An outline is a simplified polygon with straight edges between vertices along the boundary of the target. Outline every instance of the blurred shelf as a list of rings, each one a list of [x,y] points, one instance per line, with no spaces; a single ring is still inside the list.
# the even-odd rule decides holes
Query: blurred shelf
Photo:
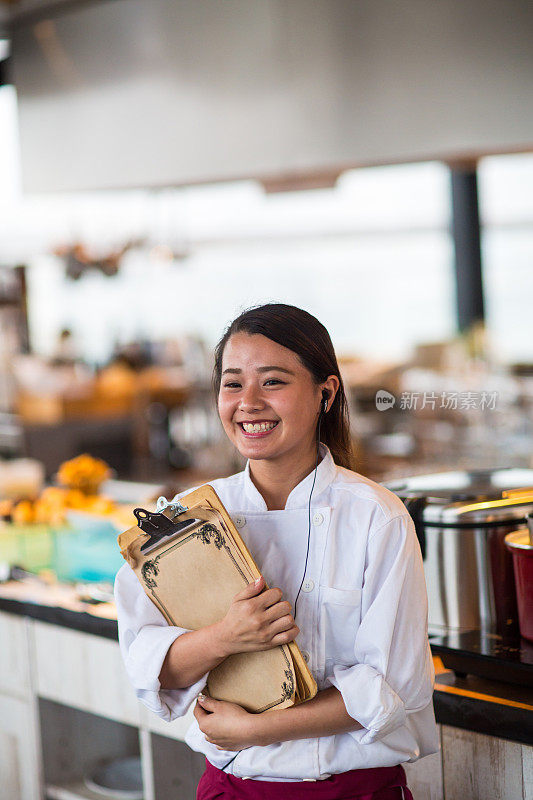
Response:
[[[87,787],[84,782],[80,780],[66,785],[58,785],[48,784],[45,788],[45,795],[48,800],[116,800],[118,794],[112,793],[94,792]]]

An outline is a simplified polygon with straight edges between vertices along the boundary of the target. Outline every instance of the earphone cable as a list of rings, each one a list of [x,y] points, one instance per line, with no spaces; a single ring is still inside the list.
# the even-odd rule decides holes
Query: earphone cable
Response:
[[[316,480],[319,455],[320,441],[320,430],[323,413],[321,412],[319,417],[317,433],[317,449],[313,480],[308,503],[308,527],[307,548],[304,568],[300,585],[295,601],[293,618],[296,620],[296,613],[297,603],[305,577],[307,567],[310,543],[311,519],[311,500],[314,487]]]
[[[300,586],[298,590],[294,605],[294,613],[293,617],[296,621],[296,609],[297,603],[304,580],[306,572],[308,560],[310,542],[311,522],[311,500],[317,474],[320,445],[320,433],[323,411],[321,410],[319,417],[317,429],[317,447],[316,460],[314,470],[314,475],[308,502],[308,527],[307,548],[304,568]],[[235,755],[220,769],[223,771],[228,767],[243,750],[249,748],[243,748],[235,753]]]

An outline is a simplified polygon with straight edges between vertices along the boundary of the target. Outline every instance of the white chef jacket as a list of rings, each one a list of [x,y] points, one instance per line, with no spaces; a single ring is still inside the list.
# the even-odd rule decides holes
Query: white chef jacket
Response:
[[[364,727],[350,732],[244,748],[225,771],[237,776],[265,780],[321,779],[352,769],[398,765],[438,751],[439,747],[432,701],[434,671],[427,635],[427,600],[422,560],[414,525],[401,500],[389,490],[355,472],[336,466],[328,448],[321,443],[322,459],[318,466],[311,507],[311,528],[307,568],[303,577],[308,535],[308,504],[314,473],[309,474],[290,493],[284,510],[268,511],[264,500],[250,478],[249,461],[243,472],[211,482],[270,587],[279,587],[293,608],[300,583],[304,577],[295,615],[300,631],[296,639],[320,690],[332,685],[340,691],[348,713]],[[117,574],[115,587],[120,647],[126,668],[139,700],[168,722],[184,715],[206,683],[208,672],[187,689],[161,689],[158,677],[168,648],[186,629],[168,625],[161,613],[147,597],[132,569],[126,563]],[[194,718],[184,739],[192,749],[203,753],[214,766],[223,768],[236,752],[218,749],[207,741]]]

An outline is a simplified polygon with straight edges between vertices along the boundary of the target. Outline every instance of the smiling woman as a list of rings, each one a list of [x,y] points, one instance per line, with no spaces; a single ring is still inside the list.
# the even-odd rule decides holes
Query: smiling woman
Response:
[[[290,797],[342,798],[361,797],[376,800],[410,797],[402,764],[439,750],[432,704],[433,668],[427,636],[427,603],[421,555],[414,526],[402,502],[390,491],[353,471],[346,398],[333,346],[326,328],[310,314],[291,305],[271,304],[248,310],[231,323],[215,350],[214,384],[220,418],[226,434],[247,462],[244,472],[211,482],[234,521],[263,576],[236,595],[223,620],[195,631],[169,627],[145,603],[145,594],[128,564],[117,575],[116,592],[121,649],[139,698],[168,721],[183,715],[195,699],[194,718],[185,738],[190,747],[206,755],[207,768],[198,786],[197,799]],[[266,650],[295,639],[315,678],[319,691],[311,700],[288,708],[253,715],[238,705],[201,695],[209,671],[234,653]]]
[[[251,460],[250,477],[265,499],[269,510],[283,509],[289,493],[313,468],[316,458],[316,427],[320,410],[322,393],[327,392],[327,409],[348,409],[342,383],[329,335],[325,328],[320,332],[327,345],[321,350],[312,345],[318,322],[309,314],[292,306],[280,304],[270,304],[244,313],[230,325],[216,349],[215,378],[219,415],[227,436],[244,456]],[[344,430],[343,437],[347,460],[351,462],[351,447],[348,431]],[[324,424],[324,439],[328,443],[327,432]],[[268,330],[269,336],[261,332]]]
[[[308,427],[308,434],[313,442],[322,390],[328,391],[328,413],[322,422],[322,436],[338,465],[351,469],[354,464],[348,417],[348,405],[336,357],[328,331],[317,319],[304,310],[285,304],[267,304],[249,310],[237,317],[228,327],[215,349],[214,389],[218,399],[219,413],[227,434],[238,447],[226,426],[234,395],[245,401],[250,392],[262,386],[264,398],[273,398],[281,392],[281,397],[277,402],[283,408],[286,404],[291,407],[290,415],[293,420],[300,418],[302,414],[309,418],[310,402],[314,404],[314,426]],[[243,422],[260,422],[260,416],[254,412],[248,420],[243,412],[237,419]],[[255,383],[250,372],[250,365],[255,371]],[[274,412],[269,419],[279,420]]]
[[[321,393],[326,391],[332,403],[340,384],[340,378],[333,374],[318,384],[296,353],[260,334],[239,332],[231,335],[227,341],[222,358],[222,378],[218,394],[218,411],[226,434],[242,454],[253,461],[252,480],[265,498],[269,493],[268,510],[283,509],[289,492],[313,469],[316,455],[315,430],[320,409]],[[275,495],[270,494],[273,487],[277,487]]]

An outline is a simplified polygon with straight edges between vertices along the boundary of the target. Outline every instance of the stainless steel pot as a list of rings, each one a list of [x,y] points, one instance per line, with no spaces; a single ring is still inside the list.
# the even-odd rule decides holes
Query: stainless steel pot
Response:
[[[505,535],[526,523],[526,514],[533,512],[533,470],[511,468],[465,472],[452,472],[420,476],[384,484],[402,499],[414,521],[424,560],[429,606],[429,627],[435,632],[478,630],[500,634],[518,631],[518,617],[512,559],[504,544]]]

